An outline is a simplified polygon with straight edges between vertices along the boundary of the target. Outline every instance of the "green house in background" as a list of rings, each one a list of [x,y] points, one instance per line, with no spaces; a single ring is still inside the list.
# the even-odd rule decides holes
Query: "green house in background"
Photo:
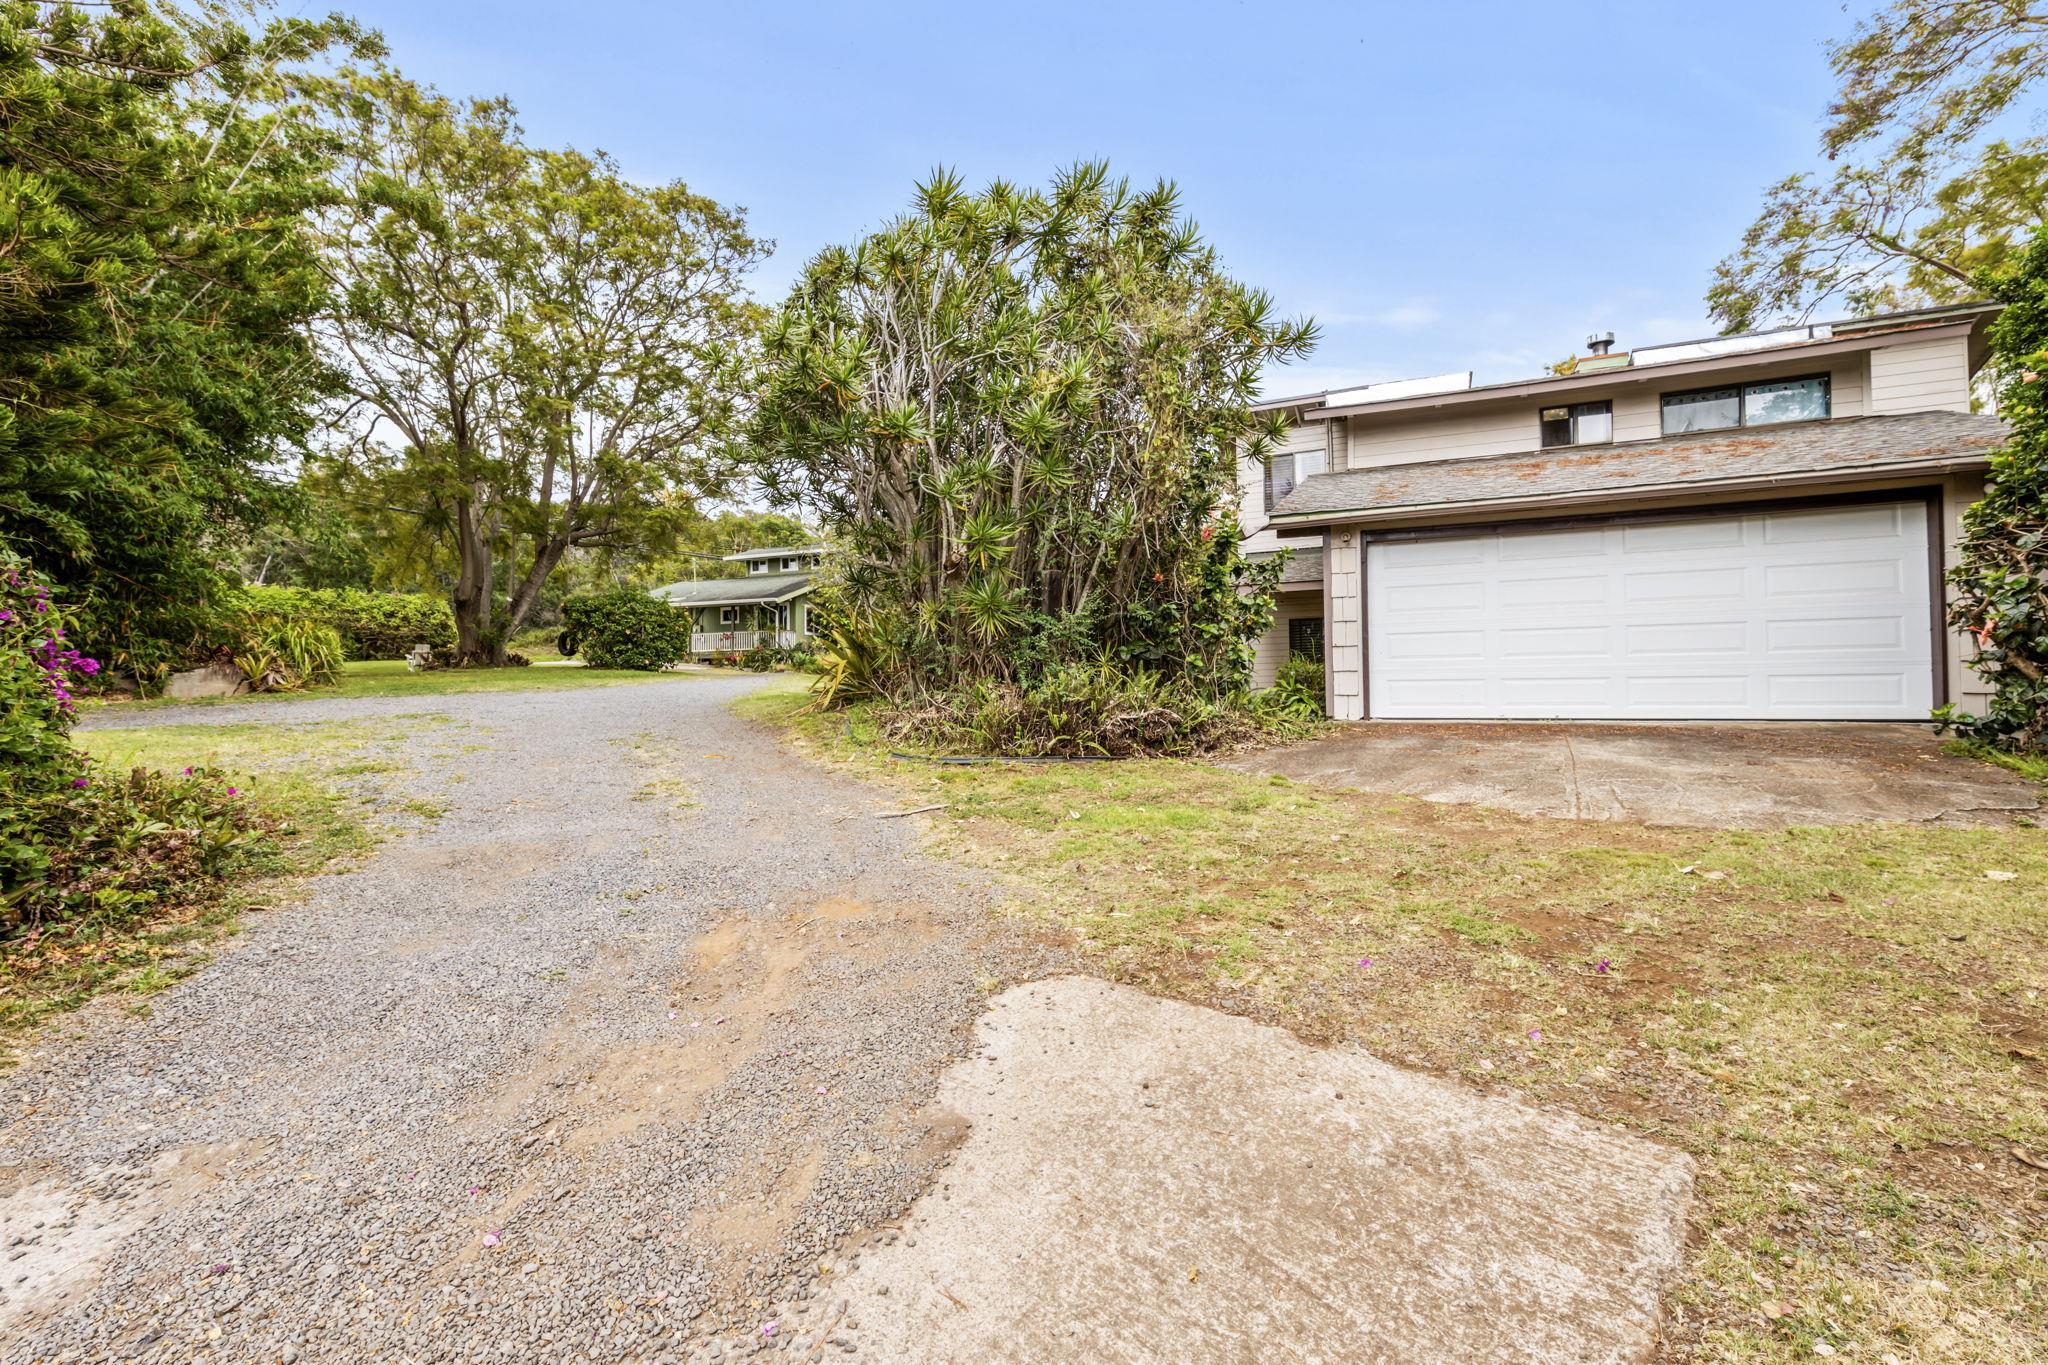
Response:
[[[700,657],[749,650],[759,644],[788,649],[811,637],[809,602],[814,575],[827,549],[826,545],[753,548],[724,558],[745,566],[745,577],[679,582],[654,589],[650,594],[692,614],[692,654]]]

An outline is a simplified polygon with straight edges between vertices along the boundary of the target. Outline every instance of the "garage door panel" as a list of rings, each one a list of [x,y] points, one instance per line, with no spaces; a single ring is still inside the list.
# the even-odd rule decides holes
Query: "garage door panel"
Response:
[[[1743,544],[1745,528],[1740,519],[1702,522],[1654,522],[1622,527],[1623,550],[1629,554],[1735,547]]]
[[[1478,564],[1489,558],[1490,546],[1466,540],[1437,540],[1385,543],[1382,549],[1386,567],[1391,571],[1412,567],[1438,567],[1457,564]]]
[[[1696,568],[1624,573],[1622,599],[1627,604],[1728,599],[1741,600],[1747,596],[1748,586],[1747,570],[1739,566],[1718,569]]]
[[[1484,660],[1487,655],[1487,637],[1484,631],[1414,631],[1394,631],[1385,638],[1385,657],[1393,661],[1434,659],[1449,662],[1475,661]]]
[[[1904,680],[1896,673],[1856,675],[1852,674],[1829,673],[1800,675],[1780,674],[1770,678],[1769,700],[1774,704],[1797,707],[1826,707],[1846,699],[1870,706],[1895,706],[1903,704],[1905,696]]]
[[[1446,613],[1485,610],[1487,596],[1485,584],[1475,581],[1464,582],[1452,581],[1436,587],[1424,581],[1390,585],[1387,589],[1387,607],[1395,612],[1411,611],[1441,615]]]
[[[1813,618],[1774,620],[1766,623],[1766,645],[1772,654],[1800,654],[1903,653],[1906,647],[1905,624],[1898,616],[1872,616],[1867,617]]]
[[[1610,580],[1603,576],[1563,577],[1515,576],[1499,578],[1495,598],[1498,606],[1511,610],[1530,607],[1551,608],[1605,606],[1611,594]]]
[[[1752,702],[1752,681],[1748,674],[1657,673],[1631,676],[1625,679],[1624,695],[1631,708],[1650,709],[1668,707],[1718,714],[1723,711],[1746,709]]]
[[[1933,704],[1933,642],[1925,504],[1918,502],[1467,536],[1438,541],[1369,543],[1366,580],[1371,714],[1389,717],[1920,719]]]
[[[1483,681],[1469,677],[1446,676],[1438,678],[1407,678],[1384,683],[1385,704],[1392,714],[1463,716],[1484,714],[1488,703],[1487,690]],[[1382,684],[1376,681],[1372,685],[1376,699],[1382,695]]]
[[[1499,542],[1498,557],[1501,562],[1511,563],[1538,560],[1602,558],[1606,554],[1604,530],[1591,530],[1582,532],[1557,532],[1540,536],[1504,537]]]
[[[1625,628],[1625,651],[1630,660],[1677,655],[1687,656],[1745,654],[1750,646],[1750,626],[1744,621],[1716,621],[1697,624],[1631,624]]]
[[[1504,658],[1531,660],[1582,657],[1605,659],[1611,650],[1610,631],[1602,626],[1555,626],[1505,630],[1500,633],[1501,653]]]
[[[1821,596],[1896,599],[1904,588],[1906,566],[1895,558],[1793,564],[1769,566],[1765,571],[1766,593],[1773,598],[1803,597],[1808,598]]]
[[[1898,540],[1904,532],[1904,505],[1886,504],[1873,506],[1812,512],[1775,514],[1764,520],[1762,540],[1765,545],[1819,544],[1834,546],[1860,539]]]
[[[1540,677],[1518,676],[1501,680],[1498,691],[1506,715],[1525,718],[1582,713],[1588,709],[1608,706],[1612,703],[1613,679],[1603,672],[1577,675]]]

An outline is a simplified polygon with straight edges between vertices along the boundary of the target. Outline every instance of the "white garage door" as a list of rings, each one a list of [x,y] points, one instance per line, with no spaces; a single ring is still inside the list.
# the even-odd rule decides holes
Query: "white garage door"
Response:
[[[1921,719],[1933,705],[1931,608],[1925,503],[1911,502],[1437,539],[1376,541],[1368,545],[1366,573],[1370,714],[1381,718]]]

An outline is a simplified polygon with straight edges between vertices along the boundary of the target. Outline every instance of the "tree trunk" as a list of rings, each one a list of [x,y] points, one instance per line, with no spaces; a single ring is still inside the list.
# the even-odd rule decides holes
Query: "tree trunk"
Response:
[[[569,548],[567,537],[557,536],[536,543],[534,559],[528,571],[510,596],[502,636],[506,641],[522,628],[547,581]],[[499,650],[501,664],[506,650],[501,642]]]
[[[492,628],[493,551],[489,530],[473,499],[464,498],[457,501],[456,536],[459,559],[458,579],[451,601],[457,632],[455,651],[457,665],[493,662],[502,663],[502,643],[494,638]]]

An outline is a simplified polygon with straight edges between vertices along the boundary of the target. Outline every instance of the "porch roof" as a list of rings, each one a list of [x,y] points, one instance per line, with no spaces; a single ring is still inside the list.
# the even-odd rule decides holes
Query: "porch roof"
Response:
[[[691,607],[710,607],[777,604],[789,601],[805,593],[811,586],[813,574],[791,574],[787,575],[754,575],[744,578],[678,582],[652,590],[650,595],[666,599],[671,605]]]

